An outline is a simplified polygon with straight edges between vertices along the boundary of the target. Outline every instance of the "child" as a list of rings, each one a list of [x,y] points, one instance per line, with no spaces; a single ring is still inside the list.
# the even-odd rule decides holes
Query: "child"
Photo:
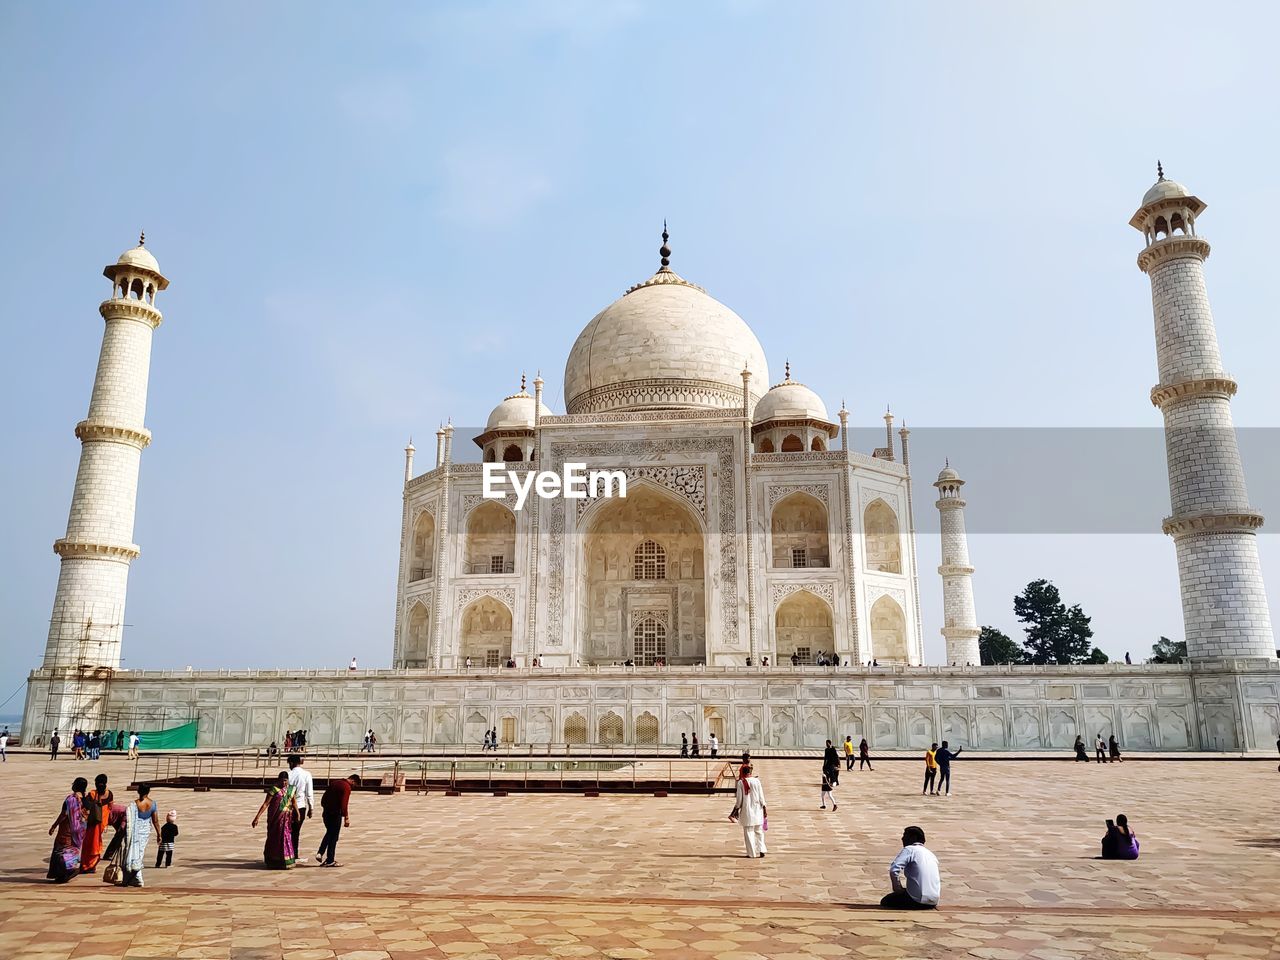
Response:
[[[159,844],[155,866],[157,868],[161,867],[163,859],[165,868],[172,865],[174,842],[179,833],[179,829],[176,823],[177,811],[172,809],[167,815],[165,824],[161,827]]]
[[[823,772],[821,789],[822,793],[822,804],[821,809],[826,809],[826,802],[829,796],[832,803],[831,808],[833,812],[838,809],[832,783],[826,771]]]

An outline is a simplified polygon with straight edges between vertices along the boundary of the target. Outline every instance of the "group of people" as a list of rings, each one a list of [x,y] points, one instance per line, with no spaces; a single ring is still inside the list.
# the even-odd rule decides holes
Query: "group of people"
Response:
[[[361,752],[375,753],[378,743],[377,737],[372,728],[368,728],[363,738]]]
[[[940,745],[934,741],[925,754],[925,773],[922,795],[950,796],[951,774],[951,761],[960,755],[963,748],[959,748],[954,751],[949,750],[949,742],[945,740]]]
[[[286,731],[283,741],[283,750],[286,754],[299,753],[304,752],[307,744],[307,730],[303,729]]]
[[[482,751],[491,751],[496,752],[499,744],[499,737],[496,728],[485,730],[483,740]]]
[[[131,731],[126,735],[124,729],[87,731],[76,728],[71,739],[71,752],[75,760],[99,760],[102,751],[128,750],[129,759],[137,759],[141,739],[136,731]],[[51,734],[49,742],[51,760],[56,760],[61,749],[62,741],[59,731],[55,729]],[[8,733],[7,728],[4,735],[7,743]]]
[[[280,771],[251,822],[251,827],[256,828],[265,815],[266,827],[263,856],[265,866],[272,869],[288,869],[308,862],[308,858],[299,856],[301,832],[306,820],[313,817],[315,809],[314,782],[300,755],[292,753],[287,759],[288,769]],[[336,852],[342,827],[350,827],[349,802],[351,790],[362,782],[360,776],[354,773],[342,779],[330,780],[320,800],[320,805],[325,831],[316,855],[318,864],[325,867],[339,867]]]
[[[701,744],[696,732],[689,735],[682,734],[681,757],[697,757],[701,755]],[[717,757],[719,753],[719,741],[717,736],[713,731],[708,737],[707,743],[710,757]],[[693,740],[690,742],[690,735]]]
[[[138,784],[136,798],[128,803],[117,803],[108,785],[108,775],[98,774],[91,791],[84,776],[75,778],[49,833],[54,839],[47,875],[48,879],[63,883],[80,874],[95,874],[100,863],[108,864],[104,880],[119,882],[125,886],[142,887],[144,859],[149,841],[154,833],[159,845],[154,867],[171,866],[175,841],[179,833],[176,810],[169,811],[164,824],[160,825],[156,803],[150,796],[150,785]],[[115,832],[104,850],[103,839],[108,825]]]
[[[1100,731],[1095,738],[1094,747],[1094,758],[1097,763],[1110,762],[1124,762],[1118,742],[1113,732],[1106,740]],[[1087,752],[1085,742],[1082,736],[1077,734],[1073,747],[1075,754],[1075,762],[1083,761],[1088,762],[1090,758]]]

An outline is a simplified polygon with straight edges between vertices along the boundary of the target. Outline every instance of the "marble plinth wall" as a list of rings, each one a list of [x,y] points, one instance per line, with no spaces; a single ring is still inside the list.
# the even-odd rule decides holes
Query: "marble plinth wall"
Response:
[[[259,746],[281,738],[286,729],[307,728],[311,744],[357,744],[370,726],[384,744],[443,746],[479,742],[489,727],[510,732],[516,743],[607,743],[673,745],[682,733],[717,734],[726,745],[789,748],[822,746],[826,740],[866,736],[875,750],[922,747],[937,739],[984,750],[1068,749],[1076,736],[1116,735],[1125,750],[1199,750],[1272,749],[1280,730],[1280,663],[1258,659],[1173,666],[1000,668],[907,668],[843,674],[822,671],[606,670],[456,672],[370,671],[117,672],[110,683],[105,716],[168,716],[167,725],[196,717],[201,746]],[[49,675],[37,670],[30,677],[24,732],[37,730]],[[86,726],[107,725],[86,716]]]

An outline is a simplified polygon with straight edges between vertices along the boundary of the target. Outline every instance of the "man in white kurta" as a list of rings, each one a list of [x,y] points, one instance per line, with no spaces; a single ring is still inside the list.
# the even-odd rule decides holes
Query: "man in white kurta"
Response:
[[[752,774],[752,767],[748,763],[742,769],[736,788],[736,804],[739,820],[743,829],[747,858],[764,857],[767,852],[764,827],[767,817],[767,808],[761,780]]]

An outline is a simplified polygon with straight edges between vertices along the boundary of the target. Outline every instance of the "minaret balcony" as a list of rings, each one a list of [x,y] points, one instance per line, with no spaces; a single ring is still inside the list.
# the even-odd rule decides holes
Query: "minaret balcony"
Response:
[[[1201,237],[1190,235],[1171,235],[1158,240],[1151,244],[1140,252],[1137,259],[1137,264],[1142,271],[1147,273],[1167,260],[1192,257],[1202,260],[1207,259],[1211,249],[1209,243]]]
[[[129,298],[112,298],[102,302],[99,307],[99,312],[104,320],[121,319],[133,319],[148,323],[153,329],[158,327],[163,319],[163,315],[156,307],[141,300]]]

